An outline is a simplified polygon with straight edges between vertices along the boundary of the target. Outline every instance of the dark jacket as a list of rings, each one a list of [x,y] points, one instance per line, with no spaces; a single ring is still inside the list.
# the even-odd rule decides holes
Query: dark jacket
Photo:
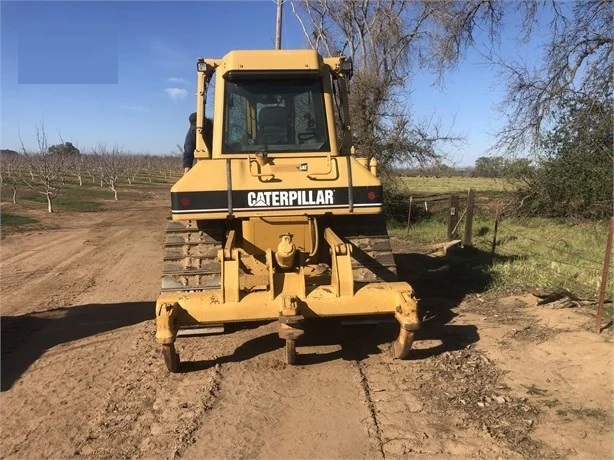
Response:
[[[183,168],[190,168],[193,166],[194,158],[194,151],[196,147],[196,128],[195,124],[191,124],[189,129],[185,137],[183,155]]]
[[[183,155],[183,168],[192,168],[194,161],[194,151],[196,147],[196,113],[192,113],[189,118],[190,123],[190,127],[185,137]],[[213,131],[213,121],[205,117],[204,122],[203,136],[205,143],[209,151],[211,152]]]

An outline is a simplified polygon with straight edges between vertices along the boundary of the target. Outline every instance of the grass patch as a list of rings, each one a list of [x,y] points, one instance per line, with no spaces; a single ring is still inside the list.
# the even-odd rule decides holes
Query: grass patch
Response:
[[[81,212],[94,212],[98,211],[102,209],[102,204],[98,202],[92,201],[83,200],[66,198],[58,198],[56,204],[66,210]]]
[[[571,222],[562,220],[539,218],[505,219],[499,223],[494,257],[491,264],[491,252],[494,230],[494,219],[486,215],[478,215],[473,222],[473,245],[485,263],[489,264],[492,277],[488,290],[519,290],[529,288],[538,288],[549,291],[563,288],[582,298],[592,299],[596,298],[601,280],[604,253],[608,230],[608,222]],[[408,233],[405,225],[391,222],[389,227],[390,235],[419,244],[430,244],[446,241],[447,215],[438,214],[413,224]],[[614,292],[614,272],[609,277],[607,292]],[[464,222],[459,227],[460,238],[463,238]],[[612,314],[612,303],[606,313]]]
[[[469,188],[473,188],[478,192],[511,192],[517,190],[518,184],[511,182],[507,179],[486,178],[474,177],[432,177],[406,176],[400,178],[403,185],[410,193],[423,195],[445,193],[466,193]]]
[[[443,220],[437,216],[430,217],[432,218],[422,220],[416,224],[412,223],[408,232],[406,224],[395,221],[388,222],[388,230],[390,235],[402,239],[409,239],[413,243],[426,245],[430,244],[439,243],[446,240],[447,224]]]
[[[140,178],[138,182],[137,183],[142,185],[155,184],[171,184],[177,181],[180,178],[170,178],[166,179],[162,178],[152,178],[151,182],[150,183],[148,178]]]
[[[108,188],[92,187],[81,187],[77,184],[76,186],[67,188],[63,190],[59,198],[67,197],[76,198],[99,199],[106,199],[113,198],[113,191]]]
[[[497,280],[500,287],[522,288],[529,287],[537,287],[545,290],[566,289],[581,297],[588,298],[596,297],[600,285],[603,266],[603,258],[608,230],[604,222],[585,222],[572,225],[567,221],[539,218],[528,219],[504,220],[499,226],[494,262],[498,275]],[[492,231],[490,227],[487,234],[476,238],[476,244],[482,248],[492,247]],[[609,293],[614,289],[614,281],[610,276]]]
[[[36,223],[37,220],[26,216],[22,216],[9,213],[4,211],[0,211],[0,227],[17,227],[29,224]]]
[[[62,189],[58,197],[53,200],[54,209],[81,212],[94,212],[102,209],[104,203],[114,199],[114,192],[108,187],[99,187],[98,185],[84,184],[84,187],[77,184],[68,186]],[[130,186],[118,187],[118,193],[119,201],[139,201],[145,198],[147,190],[152,190],[155,186],[150,185],[146,187]],[[45,195],[34,192],[28,189],[23,189],[18,191],[17,200],[25,200],[46,205],[47,201]]]
[[[94,212],[102,209],[101,203],[95,201],[85,200],[79,197],[59,196],[53,200],[53,205],[55,210],[61,209],[70,211],[85,212]],[[47,201],[46,197],[40,194],[36,195],[32,194],[22,196],[22,199],[47,205]]]
[[[68,198],[76,200],[103,200],[105,201],[114,199],[114,192],[108,187],[80,187],[76,187],[67,189],[61,194],[59,198]],[[118,197],[120,201],[128,200],[133,201],[139,201],[142,197],[143,190],[138,190],[136,185],[130,186],[127,185],[122,187],[118,187]]]

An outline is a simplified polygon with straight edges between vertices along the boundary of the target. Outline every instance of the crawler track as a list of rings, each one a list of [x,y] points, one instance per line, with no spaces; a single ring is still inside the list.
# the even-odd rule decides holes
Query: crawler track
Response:
[[[389,282],[398,280],[396,265],[386,226],[385,217],[381,215],[370,215],[366,216],[359,216],[337,217],[330,224],[332,229],[341,237],[352,244],[352,262],[354,281],[358,283]]]
[[[222,247],[224,232],[222,225],[217,228],[199,229],[195,221],[169,221],[167,225],[166,234],[163,272],[161,288],[162,292],[199,291],[221,288],[221,267],[216,253]]]
[[[218,250],[222,248],[224,236],[224,227],[222,223],[213,223],[206,228],[197,225],[196,221],[169,221],[167,225],[165,245],[164,264],[162,278],[162,292],[189,292],[216,289],[221,288],[221,267],[217,256]],[[322,223],[329,226],[341,237],[352,244],[353,267],[354,281],[358,283],[397,281],[397,271],[384,217],[380,215],[368,216],[336,218],[332,221]]]

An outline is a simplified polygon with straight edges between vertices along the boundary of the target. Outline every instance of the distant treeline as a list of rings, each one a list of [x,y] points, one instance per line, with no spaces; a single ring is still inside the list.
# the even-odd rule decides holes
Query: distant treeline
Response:
[[[474,166],[456,167],[451,166],[441,163],[423,167],[407,168],[395,168],[396,172],[403,176],[468,177],[503,178],[515,178],[522,177],[534,171],[534,167],[529,159],[509,159],[499,156],[497,157],[481,157],[476,160]]]

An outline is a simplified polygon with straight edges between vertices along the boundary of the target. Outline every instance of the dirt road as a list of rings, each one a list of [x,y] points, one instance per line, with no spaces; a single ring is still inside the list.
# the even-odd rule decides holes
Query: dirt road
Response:
[[[532,458],[536,457],[609,458],[614,456],[612,429],[613,402],[612,335],[592,333],[593,318],[584,311],[538,307],[532,295],[501,298],[480,297],[460,289],[441,291],[441,285],[454,279],[437,279],[437,269],[421,275],[415,257],[397,248],[400,271],[417,285],[426,321],[410,361],[391,361],[386,350],[395,333],[395,323],[348,327],[335,322],[318,323],[299,345],[299,366],[283,365],[281,346],[274,323],[236,327],[225,335],[178,341],[178,350],[186,365],[184,374],[168,374],[154,340],[153,316],[162,266],[161,247],[166,210],[163,199],[125,204],[110,204],[105,212],[57,217],[53,228],[6,236],[1,243],[2,374],[0,451],[2,458],[384,458],[414,457]]]

